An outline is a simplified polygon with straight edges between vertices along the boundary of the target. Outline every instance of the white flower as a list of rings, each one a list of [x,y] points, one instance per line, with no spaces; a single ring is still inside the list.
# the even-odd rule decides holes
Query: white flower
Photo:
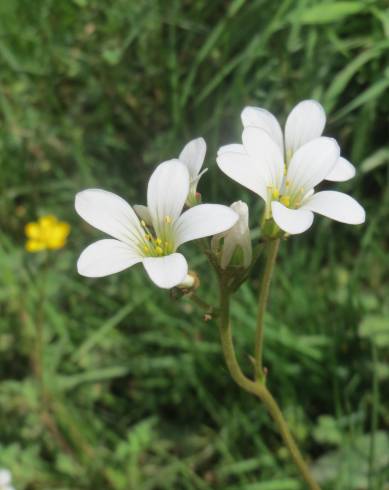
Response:
[[[308,142],[321,136],[326,123],[326,117],[324,109],[321,104],[314,100],[304,100],[297,104],[290,113],[286,121],[284,137],[281,128],[276,118],[268,111],[262,108],[252,107],[246,107],[241,114],[241,119],[244,127],[257,127],[266,131],[279,147],[283,153],[285,149],[286,163],[288,164],[296,150]],[[326,180],[335,181],[347,181],[356,175],[355,167],[347,160],[339,156],[335,166],[325,178]]]
[[[147,196],[148,207],[144,209],[147,215],[147,221],[139,219],[130,205],[117,195],[100,189],[89,189],[76,194],[75,207],[79,215],[92,226],[110,235],[114,239],[103,239],[92,244],[83,251],[78,261],[77,267],[80,274],[89,277],[100,277],[119,272],[137,263],[142,263],[152,281],[161,288],[171,288],[181,283],[187,275],[188,267],[185,257],[176,251],[179,246],[186,242],[219,233],[231,227],[237,221],[238,215],[226,206],[214,204],[204,204],[196,206],[182,213],[183,207],[189,191],[190,180],[187,168],[179,160],[170,160],[157,166],[148,183]]]
[[[248,221],[249,215],[248,207],[246,203],[241,201],[237,201],[230,206],[239,216],[238,221],[228,230],[213,237],[212,242],[212,248],[217,250],[222,238],[224,239],[222,247],[220,264],[223,269],[226,269],[230,264],[235,252],[242,254],[241,261],[241,265],[246,268],[251,264],[252,258],[252,246]]]
[[[187,202],[189,205],[193,205],[197,203],[197,195],[196,197],[198,183],[201,177],[208,169],[201,170],[205,157],[206,151],[206,142],[202,137],[189,141],[182,150],[178,158],[188,169],[190,177],[190,187]]]
[[[321,133],[324,122],[312,116],[312,121],[290,115],[288,119],[285,144],[287,154],[292,157],[284,157],[282,133],[277,121],[269,112],[263,111],[264,130],[257,126],[245,126],[242,137],[243,144],[226,145],[218,150],[217,162],[222,171],[231,178],[254,192],[264,199],[266,206],[265,219],[272,218],[281,229],[290,234],[301,233],[309,228],[313,221],[313,211],[338,221],[351,224],[359,224],[365,221],[365,211],[351,196],[335,191],[314,192],[314,187],[336,172],[342,174],[338,170],[340,150],[335,140],[327,137],[314,136]],[[305,104],[307,117],[310,117],[314,103],[306,101],[300,104]],[[292,127],[290,121],[295,122],[296,127]]]
[[[5,469],[0,469],[0,490],[14,490],[14,488],[11,484],[12,478],[10,471]]]

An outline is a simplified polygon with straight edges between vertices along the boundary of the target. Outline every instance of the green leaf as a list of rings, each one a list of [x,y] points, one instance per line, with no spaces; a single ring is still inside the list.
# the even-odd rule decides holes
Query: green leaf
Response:
[[[337,73],[325,94],[325,104],[327,111],[331,110],[340,94],[342,93],[348,84],[361,69],[365,64],[378,57],[384,52],[386,52],[389,46],[389,40],[385,40],[384,42],[378,43],[371,48],[361,53],[350,61],[341,71]]]
[[[120,60],[122,54],[121,50],[117,49],[105,49],[102,53],[103,58],[108,64],[113,65],[117,65]]]
[[[387,317],[375,316],[372,315],[365,318],[362,322],[359,327],[359,335],[363,338],[367,338],[374,342],[379,347],[384,347],[389,346],[389,321]]]
[[[354,15],[363,11],[366,9],[366,5],[362,2],[352,1],[348,2],[344,1],[342,2],[322,3],[304,11],[299,19],[302,24],[323,24],[336,22],[348,16]]]
[[[313,466],[313,474],[320,484],[328,483],[336,481],[340,488],[346,488],[350,490],[368,489],[368,479],[369,465],[368,458],[370,451],[372,437],[374,437],[375,450],[377,455],[375,462],[375,467],[378,472],[387,466],[389,462],[389,439],[387,434],[383,431],[378,431],[374,434],[364,434],[350,441],[339,450],[329,452],[320,457]]]
[[[384,78],[371,85],[364,91],[360,95],[356,97],[351,101],[333,117],[333,121],[337,120],[343,117],[349,113],[362,106],[378,98],[381,94],[385,92],[389,86],[389,79]]]
[[[328,444],[339,445],[342,441],[342,433],[339,428],[336,420],[332,417],[327,415],[319,416],[318,422],[318,426],[314,429],[313,434],[314,439],[318,442],[322,444]]]
[[[385,163],[389,163],[389,147],[385,147],[379,149],[363,161],[359,169],[364,173],[368,173],[385,164]]]

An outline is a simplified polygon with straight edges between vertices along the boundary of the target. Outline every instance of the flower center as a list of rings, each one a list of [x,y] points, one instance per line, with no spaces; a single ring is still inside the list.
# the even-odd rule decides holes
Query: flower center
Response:
[[[140,247],[142,254],[152,257],[159,257],[168,255],[174,252],[174,242],[172,238],[172,218],[169,216],[165,216],[163,220],[163,225],[158,235],[154,230],[149,228],[144,220],[141,220],[141,225],[145,232],[143,240],[140,244]]]
[[[279,202],[288,208],[292,209],[296,209],[300,207],[304,198],[305,194],[305,190],[302,186],[299,190],[293,189],[292,191],[290,181],[285,180],[280,188],[276,187],[268,187],[268,195],[269,197],[268,202],[277,201]],[[266,211],[266,217],[268,220],[271,216],[271,209],[269,205]]]

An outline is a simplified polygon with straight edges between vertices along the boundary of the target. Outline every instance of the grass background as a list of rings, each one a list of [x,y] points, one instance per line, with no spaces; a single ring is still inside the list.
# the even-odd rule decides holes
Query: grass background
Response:
[[[259,204],[255,197],[222,176],[214,164],[217,146],[240,139],[240,110],[248,104],[266,107],[282,119],[299,99],[317,98],[329,113],[326,133],[339,139],[343,154],[355,164],[359,174],[351,182],[332,186],[355,196],[367,209],[366,225],[358,227],[344,226],[319,217],[310,231],[283,244],[274,282],[267,324],[265,357],[270,373],[269,382],[320,482],[329,490],[389,489],[388,391],[389,305],[388,221],[389,217],[388,163],[389,83],[389,11],[387,1],[263,0],[165,0],[1,0],[0,9],[0,466],[12,469],[16,490],[163,490],[299,490],[304,488],[264,409],[233,385],[223,364],[215,324],[203,322],[201,313],[186,300],[176,301],[150,283],[139,268],[96,281],[77,276],[74,262],[83,247],[99,236],[77,217],[72,206],[75,192],[94,185],[116,192],[133,203],[144,202],[147,177],[158,162],[176,156],[187,140],[202,134],[209,143],[206,163],[210,170],[199,185],[205,201],[228,203],[244,197],[250,204],[252,225],[258,221]],[[31,255],[24,251],[24,223],[50,212],[73,225],[68,247],[56,253]],[[233,304],[234,329],[241,361],[247,368],[252,345],[257,283],[255,275],[239,292]],[[201,294],[215,302],[215,281],[191,245],[186,248],[202,278]],[[37,345],[37,327],[42,326],[45,347]],[[45,391],[41,392],[39,378],[44,379]]]

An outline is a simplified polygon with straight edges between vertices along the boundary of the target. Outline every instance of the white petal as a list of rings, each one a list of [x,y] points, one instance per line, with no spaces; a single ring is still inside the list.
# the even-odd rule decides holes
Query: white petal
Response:
[[[88,277],[101,277],[113,274],[122,271],[143,260],[142,256],[135,248],[131,248],[128,244],[112,239],[103,239],[90,245],[83,251],[78,260],[77,267],[79,274]]]
[[[176,222],[174,231],[176,247],[182,244],[192,240],[214,235],[222,232],[232,227],[238,221],[238,215],[230,208],[226,206],[217,204],[201,204],[193,207],[184,212]]]
[[[266,182],[260,165],[252,159],[245,153],[240,153],[236,151],[232,151],[222,150],[227,147],[223,147],[219,150],[216,161],[219,167],[227,176],[262,197],[266,202],[267,196]],[[243,146],[241,145],[226,145],[229,146]]]
[[[145,221],[147,225],[153,224],[152,223],[151,216],[147,206],[141,205],[134,205],[133,207],[136,213],[140,219]]]
[[[248,229],[243,235],[238,236],[231,233],[227,233],[224,240],[221,258],[221,264],[220,264],[223,269],[226,269],[229,264],[234,253],[237,247],[239,247],[242,249],[243,257],[243,267],[247,268],[250,264],[252,260],[252,247],[250,234]]]
[[[246,127],[243,132],[242,137],[244,147],[251,158],[257,165],[263,174],[266,184],[266,186],[279,189],[281,185],[284,173],[284,165],[283,156],[281,150],[269,135],[264,131],[260,129],[252,127]]]
[[[10,484],[12,479],[11,472],[8,470],[4,469],[0,469],[0,485],[5,486]]]
[[[363,208],[355,199],[348,195],[337,191],[323,191],[315,194],[306,201],[300,209],[306,209],[343,223],[352,224],[362,224],[365,220],[365,212]]]
[[[75,198],[75,209],[80,216],[92,226],[124,242],[129,243],[137,242],[143,233],[139,220],[131,207],[125,200],[113,193],[99,189],[88,189],[78,193]]]
[[[246,154],[246,152],[243,145],[241,144],[227,144],[229,145],[225,145],[219,148],[217,153],[218,155],[224,153],[231,153],[229,152],[237,153]]]
[[[272,205],[272,210],[273,218],[277,225],[283,230],[290,234],[298,234],[303,232],[310,228],[312,224],[314,215],[313,213],[307,210],[295,209],[289,209],[279,202],[273,200]]]
[[[343,182],[348,180],[354,177],[356,173],[355,167],[349,161],[342,157],[339,157],[334,167],[330,173],[326,178],[326,180],[339,182]]]
[[[283,146],[283,136],[281,128],[279,123],[275,117],[272,113],[262,108],[247,106],[249,107],[245,107],[241,114],[241,119],[244,127],[253,126],[266,131],[269,135],[276,143],[282,152],[284,151]]]
[[[338,144],[334,139],[326,137],[321,137],[305,144],[295,152],[288,167],[287,180],[289,183],[291,192],[307,192],[318,184],[328,176],[334,167],[339,157],[340,152]]]
[[[230,262],[234,252],[238,244],[234,238],[228,235],[227,235],[224,240],[223,245],[220,264],[222,268],[222,269],[226,269]]]
[[[287,154],[290,150],[293,153],[304,144],[318,137],[322,134],[326,121],[326,116],[323,107],[316,100],[304,100],[295,106],[290,113],[287,119],[285,129],[285,142]]]
[[[196,179],[198,175],[203,164],[206,152],[206,141],[202,138],[197,138],[187,143],[181,152],[179,156],[179,160],[185,164],[189,172],[191,180]]]
[[[164,226],[164,219],[170,216],[172,223],[180,215],[189,192],[189,173],[185,165],[176,159],[161,163],[155,169],[148,183],[147,198],[148,207],[152,220],[154,228],[159,236]]]
[[[162,288],[169,289],[181,283],[187,275],[188,269],[188,265],[184,256],[178,252],[173,254],[161,257],[148,257],[144,259],[143,264],[150,278],[158,287]]]

